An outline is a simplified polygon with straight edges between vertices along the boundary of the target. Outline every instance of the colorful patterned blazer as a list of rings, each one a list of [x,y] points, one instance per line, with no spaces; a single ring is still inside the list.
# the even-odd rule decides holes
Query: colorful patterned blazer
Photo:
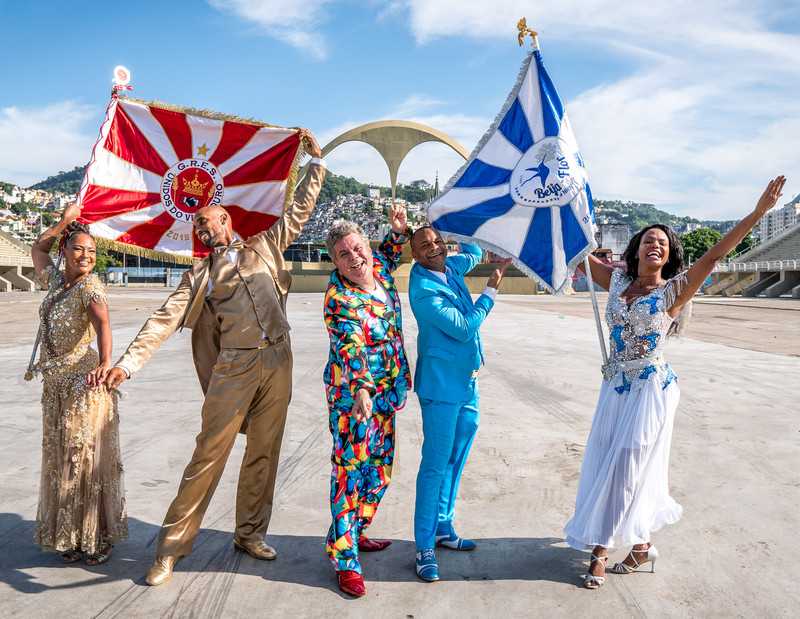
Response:
[[[324,301],[324,318],[330,340],[329,359],[324,371],[324,380],[329,407],[344,406],[349,408],[357,391],[363,387],[373,396],[393,391],[391,399],[397,409],[405,403],[407,391],[411,388],[410,370],[404,348],[400,299],[391,273],[397,268],[406,237],[390,232],[373,254],[373,271],[375,279],[381,283],[394,303],[394,310],[370,294],[361,290],[339,275],[337,269],[332,272]]]

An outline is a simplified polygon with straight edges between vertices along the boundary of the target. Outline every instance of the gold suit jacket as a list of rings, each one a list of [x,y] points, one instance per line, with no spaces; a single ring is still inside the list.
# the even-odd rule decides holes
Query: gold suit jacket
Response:
[[[188,328],[192,330],[192,345],[194,361],[201,386],[205,394],[220,348],[220,333],[214,316],[205,300],[209,276],[210,257],[206,257],[184,273],[180,283],[161,307],[152,314],[116,364],[131,374],[141,369],[163,342],[178,328]],[[285,302],[291,283],[291,272],[287,270],[282,254],[297,237],[312,213],[326,173],[324,165],[311,164],[305,178],[296,190],[293,204],[286,208],[283,216],[266,231],[249,238],[243,243],[260,257],[264,268],[272,277],[281,302],[281,308],[285,313]]]

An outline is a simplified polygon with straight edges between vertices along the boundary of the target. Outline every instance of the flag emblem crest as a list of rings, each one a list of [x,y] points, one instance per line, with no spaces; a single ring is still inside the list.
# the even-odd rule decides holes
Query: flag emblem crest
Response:
[[[214,165],[206,160],[200,159],[187,159],[179,162],[168,171],[162,179],[161,190],[162,202],[166,211],[172,215],[175,220],[193,221],[194,213],[198,210],[207,206],[223,204],[224,186],[222,176]]]
[[[526,57],[516,83],[495,121],[480,141],[465,164],[450,180],[442,193],[428,208],[428,218],[432,226],[448,237],[475,242],[489,250],[512,258],[519,268],[542,283],[550,292],[562,292],[573,270],[596,245],[593,233],[594,218],[588,175],[564,107],[542,62],[541,53],[537,48]]]

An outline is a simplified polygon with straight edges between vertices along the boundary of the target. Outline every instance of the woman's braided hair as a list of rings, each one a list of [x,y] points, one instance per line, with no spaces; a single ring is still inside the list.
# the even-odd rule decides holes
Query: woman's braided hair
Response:
[[[72,221],[66,228],[63,234],[62,248],[66,246],[76,236],[80,234],[85,234],[94,240],[94,238],[91,233],[88,225],[77,221]]]

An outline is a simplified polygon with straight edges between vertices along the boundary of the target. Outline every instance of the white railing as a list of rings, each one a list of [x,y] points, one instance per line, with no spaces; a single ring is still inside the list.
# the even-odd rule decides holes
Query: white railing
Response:
[[[718,264],[714,270],[716,272],[742,272],[787,271],[800,271],[800,260],[779,260],[775,261],[740,262],[731,262]]]

